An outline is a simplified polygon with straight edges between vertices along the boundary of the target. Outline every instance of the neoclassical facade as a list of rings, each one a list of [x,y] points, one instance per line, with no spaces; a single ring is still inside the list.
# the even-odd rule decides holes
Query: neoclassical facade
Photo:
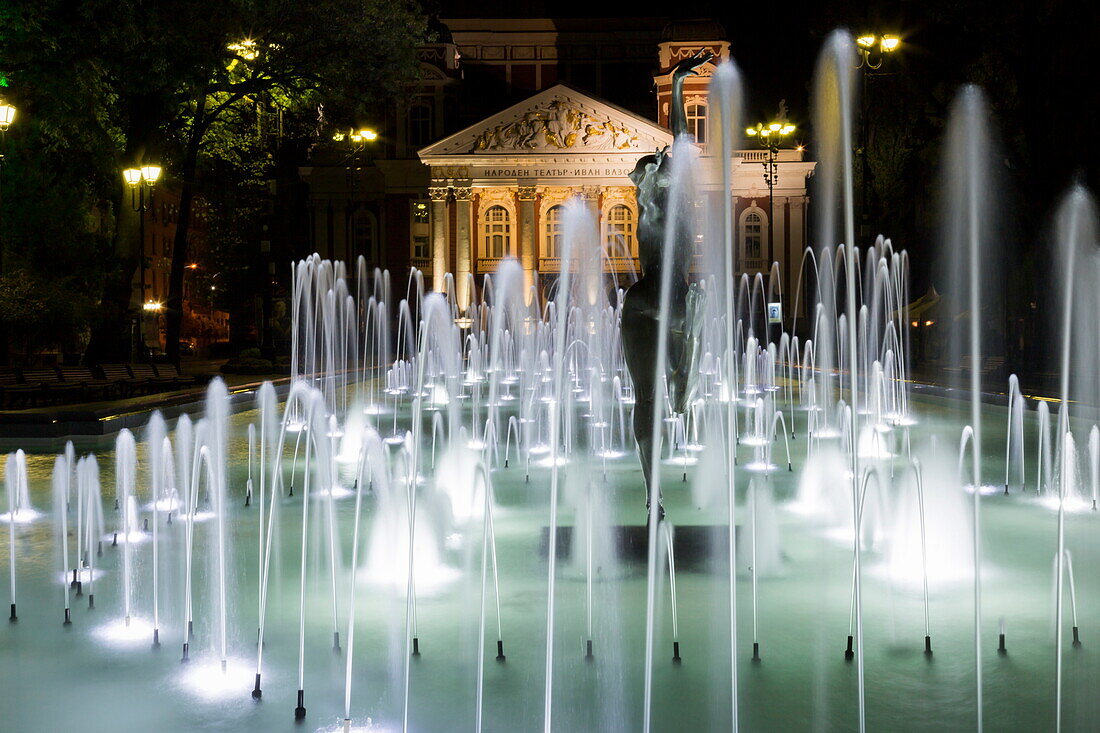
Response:
[[[581,199],[596,215],[604,248],[604,269],[625,276],[637,271],[637,207],[633,185],[628,177],[640,157],[671,144],[671,133],[662,126],[561,83],[420,151],[420,160],[430,169],[430,257],[413,262],[430,275],[434,289],[442,289],[445,272],[454,273],[460,306],[468,305],[467,278],[493,272],[503,257],[512,256],[520,261],[529,286],[542,277],[556,277],[560,268],[561,207],[571,198]],[[768,272],[770,262],[779,261],[784,293],[794,291],[786,263],[798,262],[806,241],[806,180],[815,166],[798,150],[780,150],[774,220],[763,178],[764,150],[737,151],[732,166],[732,191],[735,219],[736,258],[743,273]],[[769,227],[774,251],[768,253]]]
[[[626,285],[637,268],[637,207],[629,175],[639,158],[672,143],[668,126],[672,66],[703,49],[716,57],[685,84],[685,105],[689,126],[706,156],[709,77],[730,50],[720,26],[712,21],[668,21],[640,18],[624,29],[619,21],[604,30],[599,21],[478,19],[444,20],[439,42],[421,49],[421,80],[386,120],[378,148],[348,152],[335,146],[318,151],[313,165],[301,171],[308,186],[312,248],[328,256],[351,260],[362,254],[372,264],[398,271],[411,266],[420,269],[434,289],[443,289],[445,273],[453,273],[460,306],[470,303],[469,276],[478,282],[508,255],[519,259],[529,284],[547,285],[559,272],[563,204],[576,197],[598,218],[605,269]],[[764,178],[765,149],[745,149],[735,153],[731,174],[738,273],[766,273],[777,262],[788,309],[807,236],[807,180],[815,169],[800,147],[779,151],[773,201]],[[657,71],[644,71],[645,47],[656,51]],[[621,88],[615,103],[606,99]]]

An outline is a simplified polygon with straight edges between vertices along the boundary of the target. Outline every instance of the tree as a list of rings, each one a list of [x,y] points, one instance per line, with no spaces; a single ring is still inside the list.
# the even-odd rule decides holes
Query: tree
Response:
[[[0,11],[4,29],[0,42],[0,68],[26,98],[84,101],[82,109],[56,109],[58,127],[76,127],[95,165],[88,175],[109,183],[105,195],[119,215],[112,236],[114,266],[104,280],[101,298],[102,315],[93,331],[88,353],[95,358],[115,357],[124,351],[133,297],[132,280],[138,264],[137,218],[129,208],[119,171],[144,160],[160,162],[180,192],[167,307],[168,353],[177,362],[184,277],[194,200],[202,190],[204,171],[216,160],[223,175],[240,151],[256,145],[248,138],[268,120],[279,120],[287,139],[309,132],[321,103],[346,110],[349,115],[381,117],[381,108],[417,70],[415,49],[424,39],[426,23],[413,0],[195,0],[152,4],[138,0],[87,0],[76,6],[63,0],[10,0]],[[252,159],[240,176],[254,175]]]

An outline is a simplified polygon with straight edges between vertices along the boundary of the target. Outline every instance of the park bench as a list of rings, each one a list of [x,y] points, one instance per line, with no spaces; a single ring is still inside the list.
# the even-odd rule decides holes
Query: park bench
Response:
[[[195,377],[182,374],[173,363],[159,363],[154,365],[155,370],[159,378],[172,380],[172,384],[177,387],[181,387],[194,385],[196,381]]]
[[[43,396],[47,398],[57,397],[60,401],[66,396],[82,391],[83,387],[80,383],[63,380],[60,373],[53,367],[47,368],[23,368],[22,373],[23,381],[28,384],[36,384],[40,386]]]
[[[122,396],[130,396],[139,389],[148,388],[149,384],[148,380],[136,378],[132,375],[125,364],[100,364],[99,369],[105,379],[115,386]]]
[[[81,385],[85,399],[92,394],[99,394],[106,397],[115,389],[115,385],[109,380],[96,377],[88,366],[59,366],[57,370],[62,381]]]
[[[0,367],[0,403],[12,408],[18,403],[25,405],[34,403],[37,397],[43,391],[40,384],[29,384],[22,380],[18,372],[13,367]]]
[[[152,364],[140,363],[132,363],[128,365],[132,378],[145,380],[150,387],[158,389],[170,387],[174,384],[174,379],[167,377],[159,377]]]

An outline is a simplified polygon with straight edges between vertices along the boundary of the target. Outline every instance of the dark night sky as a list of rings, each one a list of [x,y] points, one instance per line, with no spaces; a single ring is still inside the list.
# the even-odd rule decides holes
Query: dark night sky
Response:
[[[766,4],[703,0],[678,15],[675,3],[573,3],[538,0],[426,0],[426,9],[443,17],[615,17],[622,6],[634,17],[714,18],[722,22],[746,84],[748,121],[773,116],[779,99],[787,99],[791,118],[806,135],[811,156],[814,148],[809,99],[814,66],[823,38],[835,27],[896,33],[904,39],[902,49],[891,60],[898,77],[873,81],[875,115],[892,115],[891,124],[911,130],[918,147],[901,182],[892,184],[894,198],[876,217],[884,229],[900,237],[924,265],[913,270],[918,288],[928,282],[936,234],[940,158],[945,117],[956,88],[971,81],[984,87],[992,107],[992,125],[1002,153],[1004,190],[998,192],[1000,215],[1007,223],[1003,254],[1013,268],[1036,269],[1046,250],[1049,216],[1062,192],[1075,180],[1100,187],[1100,147],[1090,144],[1100,138],[1100,89],[1094,39],[1100,28],[1100,4],[1079,0],[904,0],[874,4],[841,0],[796,0]],[[1031,299],[1036,284],[1020,283],[1026,291],[1017,300]]]
[[[1044,186],[1059,186],[1081,168],[1089,179],[1096,179],[1098,152],[1081,148],[1098,135],[1100,98],[1094,74],[1098,66],[1093,46],[1100,27],[1096,6],[1081,0],[1064,1],[1036,0],[908,0],[875,4],[840,0],[794,0],[763,5],[709,0],[694,3],[689,13],[674,13],[675,3],[571,3],[552,0],[426,0],[426,9],[445,17],[615,17],[618,7],[629,7],[631,16],[715,18],[724,24],[732,53],[743,72],[747,87],[748,117],[767,117],[774,113],[779,99],[786,98],[794,120],[809,122],[809,91],[815,60],[823,38],[833,28],[844,26],[854,31],[869,28],[896,32],[903,38],[903,50],[893,59],[898,70],[930,84],[936,82],[952,87],[964,81],[984,81],[982,54],[991,53],[1005,58],[1015,69],[1009,73],[1019,84],[1017,110],[1021,127],[1041,116],[1066,118],[1056,123],[1057,141],[1072,146],[1048,151],[1043,173],[1053,175]],[[1047,126],[1039,124],[1025,132],[1033,148],[1048,147]]]

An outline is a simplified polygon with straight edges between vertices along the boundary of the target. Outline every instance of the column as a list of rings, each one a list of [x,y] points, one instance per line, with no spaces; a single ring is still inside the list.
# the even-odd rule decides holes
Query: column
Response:
[[[592,214],[598,230],[600,226],[600,211],[599,202],[601,191],[601,187],[594,185],[583,186],[581,190],[581,194],[587,206]],[[600,232],[602,236],[602,230]]]
[[[802,265],[805,246],[805,211],[806,197],[791,197],[790,202],[790,224],[789,247],[793,288],[788,296],[789,309],[792,315],[796,313],[802,316],[806,315],[802,305],[806,299],[808,284],[803,273],[801,291],[798,295],[800,302],[793,302],[796,295],[794,290],[798,289],[799,272]]]
[[[524,272],[525,293],[530,291],[531,287],[535,284],[535,273],[537,268],[536,253],[536,240],[535,211],[536,189],[533,185],[522,183],[518,186],[519,236],[519,244],[520,262]]]
[[[786,212],[787,196],[775,196],[773,204],[774,210],[774,221],[770,223],[774,227],[773,234],[774,250],[770,253],[773,260],[779,262],[779,283],[785,295],[788,291],[788,269],[789,259],[787,253],[785,234],[786,226]],[[767,263],[770,274],[772,262]]]
[[[447,239],[448,221],[447,198],[448,190],[445,186],[435,185],[429,187],[429,195],[431,199],[431,244],[432,266],[432,290],[443,293],[445,275],[448,270],[447,254],[449,245]]]
[[[456,291],[459,309],[463,311],[469,306],[472,296],[469,285],[469,276],[473,271],[472,225],[471,218],[472,207],[471,202],[472,187],[466,181],[465,185],[457,185],[454,190],[456,209]]]

